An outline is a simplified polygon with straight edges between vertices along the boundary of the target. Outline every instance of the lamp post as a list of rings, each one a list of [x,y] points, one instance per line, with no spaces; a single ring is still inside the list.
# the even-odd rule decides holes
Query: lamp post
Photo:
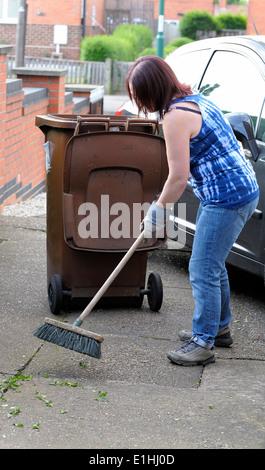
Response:
[[[82,39],[84,39],[86,34],[86,0],[83,0],[82,15],[82,22],[81,20],[82,28]]]
[[[164,0],[159,0],[159,7],[158,26],[156,40],[156,55],[159,57],[163,58],[164,56]]]
[[[20,0],[20,4],[18,12],[18,20],[16,34],[16,56],[15,61],[16,67],[19,67],[24,66],[25,47],[26,39],[27,14],[27,4],[26,0]]]

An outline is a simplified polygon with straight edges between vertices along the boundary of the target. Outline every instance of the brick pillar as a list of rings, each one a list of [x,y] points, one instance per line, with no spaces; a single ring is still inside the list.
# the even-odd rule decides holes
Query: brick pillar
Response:
[[[47,88],[49,93],[49,113],[63,113],[65,108],[65,76],[67,72],[67,69],[41,68],[34,68],[20,67],[12,69],[13,73],[17,75],[17,79],[18,78],[22,79],[23,83],[23,88],[30,87]]]
[[[4,186],[6,182],[4,177],[5,157],[5,142],[6,120],[6,86],[7,64],[7,54],[10,54],[12,50],[12,46],[0,46],[0,205],[1,207],[3,196]]]

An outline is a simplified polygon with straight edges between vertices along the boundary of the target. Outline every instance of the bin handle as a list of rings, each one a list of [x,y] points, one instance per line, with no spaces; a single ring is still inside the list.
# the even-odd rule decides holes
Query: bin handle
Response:
[[[94,118],[96,117],[91,118],[87,117],[83,118],[81,116],[77,116],[77,122],[73,136],[75,136],[79,133],[81,125],[86,123],[95,124],[100,123],[105,124],[105,131],[108,131],[109,129],[110,122],[110,118],[106,117],[102,118],[103,117]]]
[[[148,124],[152,125],[153,129],[153,133],[154,135],[157,130],[158,132],[158,121],[157,119],[153,120],[142,119],[136,118],[127,118],[125,126],[125,131],[128,131],[131,124]]]

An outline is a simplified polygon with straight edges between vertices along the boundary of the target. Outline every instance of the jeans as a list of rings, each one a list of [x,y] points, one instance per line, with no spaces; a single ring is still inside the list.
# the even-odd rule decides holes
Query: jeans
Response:
[[[209,348],[213,345],[215,337],[219,329],[228,325],[231,319],[230,300],[230,287],[225,262],[230,250],[237,239],[242,229],[253,213],[258,203],[258,198],[244,206],[236,210],[224,208],[213,204],[205,204],[201,203],[199,207],[196,222],[196,231],[193,244],[192,253],[189,265],[189,271],[195,305],[193,320],[193,340],[203,347]]]

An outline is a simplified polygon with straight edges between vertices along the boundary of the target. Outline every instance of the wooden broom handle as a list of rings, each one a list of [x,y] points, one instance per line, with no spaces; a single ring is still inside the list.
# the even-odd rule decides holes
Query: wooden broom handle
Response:
[[[127,262],[133,254],[144,239],[144,232],[142,232],[130,248],[110,275],[102,286],[97,293],[90,302],[79,317],[82,322],[86,317],[92,310],[97,303],[106,291],[126,264]]]

